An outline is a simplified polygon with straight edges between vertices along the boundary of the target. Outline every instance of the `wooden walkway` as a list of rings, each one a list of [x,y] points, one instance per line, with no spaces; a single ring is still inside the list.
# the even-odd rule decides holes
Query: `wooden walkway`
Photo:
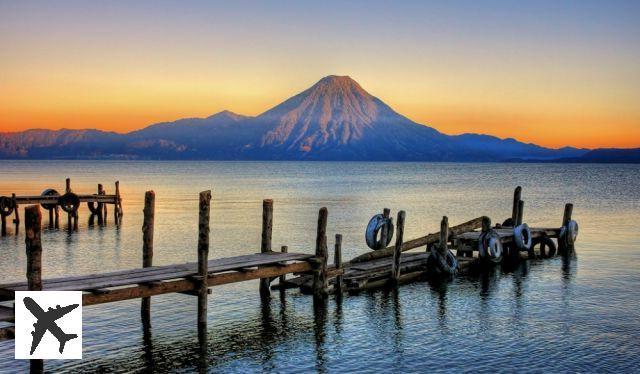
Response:
[[[194,262],[176,265],[156,266],[103,273],[68,277],[46,279],[42,279],[42,291],[84,291],[83,305],[88,305],[104,303],[174,292],[185,292],[194,291],[197,285],[198,273],[198,264]],[[257,279],[267,273],[271,277],[289,273],[310,271],[312,266],[306,261],[314,256],[309,254],[271,252],[208,260],[208,285],[212,286],[229,283],[233,283],[234,279],[242,278],[242,280]],[[14,299],[14,291],[28,291],[27,281],[0,285],[0,298],[4,301]],[[131,289],[143,289],[147,288],[149,292],[131,293]],[[251,273],[256,273],[256,277],[251,277]]]

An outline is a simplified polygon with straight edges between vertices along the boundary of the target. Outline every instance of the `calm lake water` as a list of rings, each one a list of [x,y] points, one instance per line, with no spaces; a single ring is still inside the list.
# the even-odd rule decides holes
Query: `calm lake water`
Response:
[[[537,226],[559,226],[565,201],[574,203],[574,218],[581,224],[575,258],[526,261],[515,272],[497,270],[475,277],[459,277],[447,284],[414,283],[392,291],[380,291],[345,297],[341,302],[331,297],[325,307],[314,309],[311,298],[291,289],[283,297],[276,291],[268,304],[260,301],[257,281],[214,288],[209,300],[209,342],[206,368],[212,372],[425,372],[429,371],[638,372],[640,365],[640,222],[640,167],[634,165],[475,164],[431,163],[141,162],[0,161],[0,194],[38,194],[46,188],[64,189],[64,177],[71,177],[75,192],[93,192],[100,181],[111,194],[114,180],[121,180],[125,216],[121,228],[114,227],[111,210],[107,227],[88,227],[88,210],[82,206],[79,233],[68,234],[65,230],[43,230],[43,270],[45,278],[141,267],[143,191],[152,189],[156,191],[155,265],[196,261],[198,191],[213,189],[210,258],[259,252],[262,198],[274,198],[273,248],[288,244],[290,252],[313,252],[318,209],[325,205],[329,211],[330,246],[335,233],[344,234],[344,260],[367,251],[362,232],[370,217],[386,207],[407,212],[405,236],[406,240],[438,230],[440,217],[447,214],[452,225],[485,214],[500,222],[510,215],[513,187],[522,185],[526,223]],[[165,295],[152,298],[152,329],[145,334],[139,318],[139,299],[84,308],[83,361],[47,361],[44,369],[75,372],[111,371],[122,372],[149,370],[187,372],[203,369],[197,346],[196,298],[185,295]],[[0,238],[0,282],[24,280],[25,256],[23,231],[17,236]],[[27,371],[29,362],[14,360],[13,341],[0,342],[0,372]]]

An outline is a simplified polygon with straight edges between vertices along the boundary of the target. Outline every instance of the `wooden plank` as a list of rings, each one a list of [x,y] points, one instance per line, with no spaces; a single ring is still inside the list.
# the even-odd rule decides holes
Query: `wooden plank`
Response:
[[[142,268],[129,269],[103,273],[89,274],[67,277],[51,278],[43,280],[45,287],[51,287],[57,284],[87,281],[87,282],[96,281],[103,278],[111,278],[119,276],[149,276],[163,273],[196,272],[197,266],[196,262],[180,264]],[[295,253],[287,253],[283,258],[281,253],[270,254],[252,254],[209,260],[209,269],[217,269],[221,266],[243,266],[244,264],[253,262],[258,258],[266,258],[263,256],[272,256],[277,255],[281,257],[270,259],[268,263],[283,261],[296,261],[305,260],[313,256],[309,254]],[[27,283],[23,281],[4,284],[0,285],[0,289],[13,289],[17,287],[23,286]]]
[[[124,286],[139,283],[144,283],[190,277],[197,273],[196,263],[192,263],[184,270],[176,270],[174,266],[162,267],[154,267],[159,271],[149,274],[140,271],[140,269],[127,273],[118,272],[116,276],[105,276],[97,278],[84,278],[80,280],[66,281],[62,278],[57,278],[63,281],[54,283],[44,280],[43,285],[45,290],[75,290],[100,289]],[[256,254],[223,259],[225,263],[219,264],[216,259],[209,261],[209,274],[230,271],[246,268],[269,265],[283,261],[297,261],[309,259],[313,255],[292,253],[270,253],[268,254]],[[0,286],[0,289],[12,291],[26,290],[26,283],[22,283],[8,287],[4,285]],[[237,261],[229,261],[234,259]]]
[[[169,293],[193,291],[197,287],[195,283],[187,279],[180,279],[176,280],[163,282],[158,285],[139,285],[123,288],[115,289],[106,294],[98,295],[87,293],[83,295],[83,305],[92,305],[159,295]],[[273,266],[264,267],[248,272],[229,272],[218,274],[209,274],[207,283],[209,287],[257,279],[264,277],[276,277],[283,274],[308,272],[312,270],[311,264],[307,262],[298,262],[285,266],[287,267]]]

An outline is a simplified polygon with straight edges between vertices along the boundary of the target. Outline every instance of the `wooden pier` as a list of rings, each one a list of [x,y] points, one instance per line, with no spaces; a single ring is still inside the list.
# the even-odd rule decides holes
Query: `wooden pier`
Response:
[[[253,254],[209,260],[209,234],[211,191],[202,192],[199,197],[198,262],[153,267],[153,250],[155,195],[151,190],[145,194],[144,218],[143,223],[142,268],[41,280],[41,211],[39,205],[25,207],[26,252],[27,256],[27,280],[0,285],[0,302],[15,301],[15,291],[32,290],[82,291],[84,306],[141,298],[141,315],[143,324],[150,325],[151,297],[169,293],[182,293],[196,296],[198,300],[198,336],[201,347],[206,347],[207,301],[211,287],[232,283],[259,279],[259,295],[269,299],[271,289],[299,288],[303,293],[313,294],[314,299],[324,299],[330,294],[341,296],[344,292],[353,293],[381,287],[392,287],[426,277],[452,278],[456,273],[469,271],[472,267],[493,266],[504,261],[516,261],[526,258],[546,258],[571,252],[577,235],[577,223],[571,219],[573,205],[566,204],[560,227],[555,228],[530,228],[523,222],[524,206],[519,186],[514,193],[512,217],[492,227],[489,217],[480,217],[449,228],[448,217],[442,217],[440,231],[404,242],[405,211],[397,212],[395,245],[384,248],[379,244],[389,242],[393,233],[389,209],[383,209],[380,231],[375,250],[356,257],[346,262],[342,261],[342,235],[335,234],[334,264],[328,265],[327,223],[329,211],[322,207],[318,214],[315,251],[311,253],[303,247],[298,251],[285,245],[278,251],[272,250],[273,200],[263,200],[261,251]],[[110,196],[102,194],[90,195],[94,202],[110,201],[118,207],[120,194]],[[13,321],[13,308],[0,305],[0,321]],[[41,197],[21,197],[23,204],[40,204],[56,201]],[[13,338],[13,327],[0,329],[0,338]],[[41,370],[42,363],[32,359],[32,369]],[[421,252],[405,252],[423,247]],[[279,283],[270,286],[277,278]],[[556,239],[558,251],[552,239]]]
[[[13,214],[16,235],[19,231],[20,221],[19,206],[24,205],[38,204],[44,209],[48,211],[49,228],[60,228],[60,209],[67,213],[67,221],[69,230],[78,231],[78,213],[81,203],[86,203],[91,213],[90,219],[92,225],[96,217],[99,225],[107,222],[108,205],[113,205],[114,222],[118,225],[123,215],[122,202],[119,185],[119,180],[115,182],[114,194],[106,194],[102,184],[98,184],[96,194],[77,194],[72,191],[70,178],[66,178],[65,193],[61,195],[57,190],[49,188],[43,191],[41,195],[35,195],[19,196],[14,193],[9,196],[0,196],[0,215],[1,223],[0,236],[7,236],[7,219]]]

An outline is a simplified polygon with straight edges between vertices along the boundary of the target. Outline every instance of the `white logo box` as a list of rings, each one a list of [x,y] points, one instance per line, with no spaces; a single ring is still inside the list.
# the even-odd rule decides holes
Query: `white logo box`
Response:
[[[15,296],[15,359],[82,359],[82,292],[78,291],[16,291]],[[32,355],[31,352],[35,329],[40,331],[35,335],[42,335],[42,338]],[[35,310],[36,314],[41,314],[40,322],[37,328],[33,325],[38,323],[38,319],[28,307]],[[59,351],[61,344],[56,335],[65,343],[62,353]],[[52,324],[47,324],[51,319],[55,319]],[[71,306],[77,304],[76,308]],[[47,329],[47,325],[52,328]]]

